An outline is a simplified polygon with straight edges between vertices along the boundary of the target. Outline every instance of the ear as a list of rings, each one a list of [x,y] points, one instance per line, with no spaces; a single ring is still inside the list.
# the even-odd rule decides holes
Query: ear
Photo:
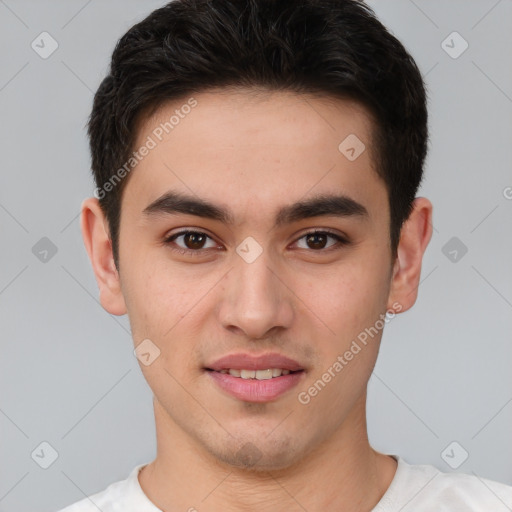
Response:
[[[93,268],[100,293],[100,302],[105,310],[114,315],[122,315],[127,312],[125,302],[121,290],[119,274],[114,262],[112,247],[107,221],[96,197],[90,197],[82,202],[81,209],[81,227],[83,240]]]
[[[422,258],[432,235],[432,204],[427,198],[417,197],[413,202],[413,208],[409,217],[402,226],[399,244],[397,250],[397,256],[394,266],[387,309],[398,313],[405,311],[413,306],[417,298],[417,293],[420,280]]]

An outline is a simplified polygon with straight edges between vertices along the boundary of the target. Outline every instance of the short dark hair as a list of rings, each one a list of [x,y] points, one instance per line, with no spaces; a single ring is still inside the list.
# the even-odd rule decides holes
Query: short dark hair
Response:
[[[165,103],[192,94],[225,87],[260,88],[355,100],[364,106],[374,121],[370,152],[377,173],[385,182],[390,204],[390,246],[394,260],[403,222],[409,217],[417,190],[421,182],[428,140],[426,93],[422,77],[416,64],[404,47],[379,21],[370,7],[358,0],[175,0],[153,12],[123,35],[114,49],[109,71],[96,92],[88,125],[93,172],[100,204],[108,222],[115,264],[119,270],[119,230],[122,193],[129,177],[112,184],[116,173],[131,157],[139,123]]]

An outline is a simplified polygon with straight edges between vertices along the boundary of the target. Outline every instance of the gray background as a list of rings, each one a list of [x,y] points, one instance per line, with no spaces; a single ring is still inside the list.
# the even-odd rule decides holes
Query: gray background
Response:
[[[135,358],[127,317],[110,316],[99,304],[97,286],[81,238],[78,215],[81,201],[93,191],[84,125],[90,111],[93,93],[105,73],[115,42],[131,25],[165,2],[124,0],[108,1],[91,0],[42,1],[0,0],[0,65],[1,152],[0,219],[3,252],[0,273],[1,356],[0,361],[0,512],[52,511],[102,489],[112,482],[124,478],[135,465],[152,460],[156,451],[151,394]],[[425,181],[419,195],[429,197],[434,205],[434,235],[425,256],[418,302],[412,310],[396,317],[386,328],[379,360],[369,385],[368,416],[370,440],[378,450],[402,455],[409,463],[430,463],[445,471],[452,471],[446,460],[463,472],[512,484],[512,377],[510,372],[512,319],[512,188],[511,158],[512,132],[512,1],[375,0],[370,3],[381,19],[412,53],[426,79],[429,91],[431,141]],[[30,46],[43,30],[49,32],[60,47],[45,60]],[[461,39],[445,38],[455,30],[470,44],[466,51],[454,59],[444,49],[457,53],[463,47]],[[42,261],[41,245],[45,236],[58,248]],[[47,470],[39,466],[50,461],[51,450],[40,443],[48,442],[59,456]],[[460,466],[465,450],[470,456]],[[461,243],[469,250],[463,256]]]

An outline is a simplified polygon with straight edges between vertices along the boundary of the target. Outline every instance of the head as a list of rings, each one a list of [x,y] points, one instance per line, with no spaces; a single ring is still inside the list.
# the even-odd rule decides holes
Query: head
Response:
[[[386,311],[391,315],[409,309],[416,299],[422,256],[431,235],[431,204],[417,195],[427,149],[427,116],[425,90],[418,68],[401,43],[388,32],[366,5],[358,1],[285,1],[175,0],[130,29],[119,41],[113,53],[110,71],[96,93],[88,127],[97,197],[83,202],[82,231],[98,282],[102,306],[112,314],[128,314],[136,347],[148,338],[158,356],[150,365],[140,365],[161,409],[180,428],[218,459],[236,465],[242,443],[250,440],[262,455],[256,467],[283,467],[299,460],[340,429],[363,403],[367,382],[376,360]],[[242,352],[257,355],[274,351],[296,360],[302,369],[298,385],[276,398],[257,402],[236,398],[224,392],[211,380],[210,367],[220,356]],[[290,407],[296,410],[285,427],[266,436]],[[208,415],[197,403],[208,404]]]

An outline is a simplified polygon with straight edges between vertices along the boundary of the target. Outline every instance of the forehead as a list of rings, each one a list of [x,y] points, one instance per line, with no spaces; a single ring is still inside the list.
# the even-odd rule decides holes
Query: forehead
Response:
[[[197,150],[210,151],[214,145],[218,148],[240,146],[250,147],[266,142],[274,146],[287,144],[298,149],[299,145],[306,148],[312,147],[337,148],[340,138],[350,134],[356,135],[367,143],[367,148],[371,149],[370,139],[374,125],[370,112],[359,103],[353,100],[284,91],[271,91],[259,89],[221,88],[187,96],[161,104],[150,117],[142,119],[137,129],[137,146],[144,142],[145,137],[150,133],[159,143],[163,140],[182,139],[191,135],[197,137],[208,136]]]
[[[140,210],[167,190],[180,190],[229,206],[231,210],[244,210],[251,205],[275,203],[285,204],[284,198],[297,199],[306,197],[308,193],[317,194],[338,192],[349,195],[359,202],[386,198],[384,184],[375,171],[371,138],[373,122],[366,109],[354,101],[284,92],[221,89],[192,95],[162,105],[139,125],[135,150],[149,144],[152,148],[133,170],[125,194],[141,206]]]

